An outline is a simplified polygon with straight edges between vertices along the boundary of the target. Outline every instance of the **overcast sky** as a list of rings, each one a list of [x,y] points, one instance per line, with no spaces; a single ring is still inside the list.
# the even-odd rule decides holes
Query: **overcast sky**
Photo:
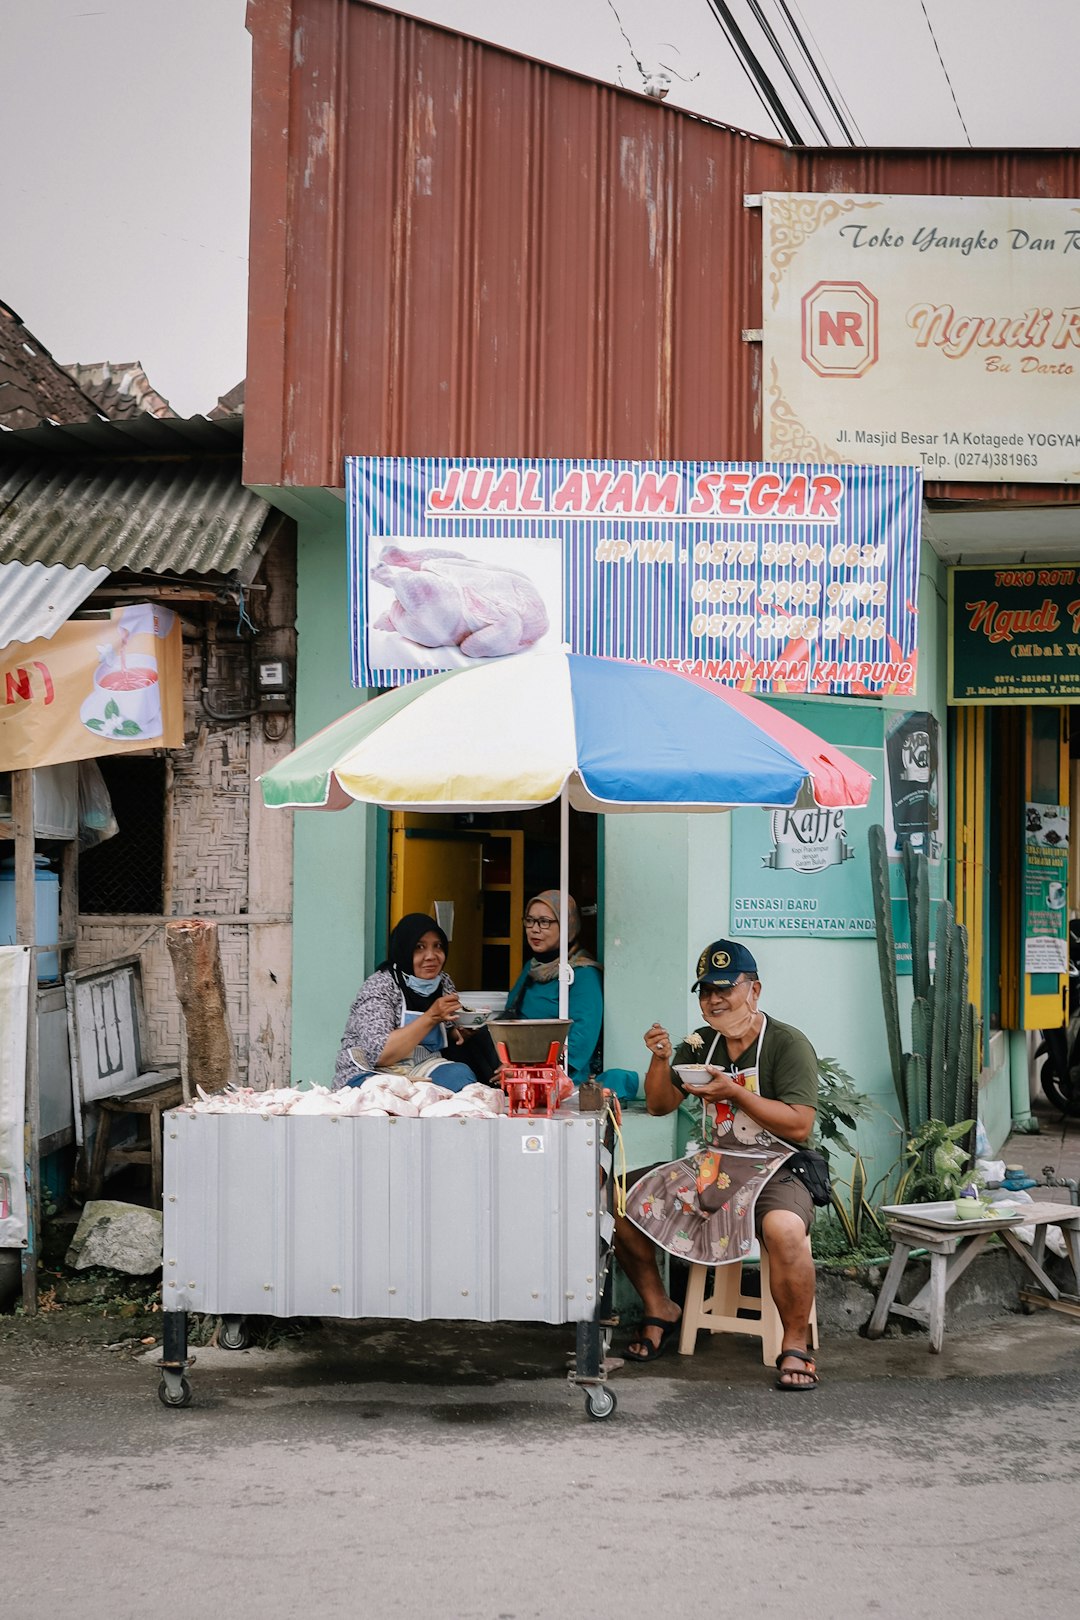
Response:
[[[0,0],[0,199],[5,227],[0,255],[0,293],[60,361],[142,361],[152,382],[184,415],[205,411],[245,373],[250,42],[244,26],[245,0]],[[787,0],[829,70],[867,144],[1077,146],[1080,142],[1076,65],[1080,60],[1080,0]],[[406,0],[401,9],[595,76],[641,88],[641,68],[671,74],[668,102],[768,136],[775,132],[703,0],[550,0]]]

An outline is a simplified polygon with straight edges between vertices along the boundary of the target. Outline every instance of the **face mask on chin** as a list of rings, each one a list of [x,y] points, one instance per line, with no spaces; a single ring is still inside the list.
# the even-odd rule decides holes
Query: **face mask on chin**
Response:
[[[727,1038],[736,1039],[749,1035],[754,1029],[756,1013],[756,997],[752,994],[734,1006],[713,1013],[710,1019],[711,1025]]]
[[[422,995],[431,995],[437,989],[441,978],[441,971],[431,978],[423,978],[414,974],[403,974],[402,976],[406,984],[416,993]]]

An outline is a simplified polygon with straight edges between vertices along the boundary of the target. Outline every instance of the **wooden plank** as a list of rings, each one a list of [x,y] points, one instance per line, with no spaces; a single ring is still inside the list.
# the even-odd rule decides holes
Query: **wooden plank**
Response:
[[[910,1245],[899,1239],[895,1245],[889,1267],[867,1328],[867,1338],[879,1338],[883,1333],[889,1311],[893,1308],[897,1290],[910,1253]]]
[[[1080,1289],[1080,1231],[1075,1221],[1061,1225],[1062,1234],[1067,1245],[1076,1285]]]
[[[293,853],[293,815],[266,808],[258,778],[293,748],[291,719],[285,735],[276,741],[265,738],[259,716],[252,723],[251,746],[249,904],[252,914],[275,919],[251,926],[248,947],[248,1084],[259,1090],[288,1084],[291,1048],[292,950],[291,918]]]
[[[936,1253],[931,1259],[931,1269],[929,1315],[930,1351],[935,1354],[940,1353],[944,1334],[945,1301],[948,1282],[946,1256]]]
[[[1060,1296],[1055,1300],[1033,1289],[1020,1289],[1020,1298],[1022,1303],[1027,1306],[1051,1310],[1080,1319],[1080,1298],[1073,1296]]]
[[[255,714],[250,721],[249,764],[249,812],[248,913],[263,920],[251,926],[248,937],[248,1084],[257,1089],[275,1088],[289,1082],[291,1062],[293,814],[266,808],[258,778],[295,747],[295,729],[292,714]],[[295,542],[290,533],[276,538],[258,573],[266,592],[253,609],[260,623],[259,660],[280,659],[295,668]],[[311,1076],[325,1082],[327,1076]]]
[[[899,1303],[893,1303],[889,1308],[889,1314],[897,1315],[912,1319],[925,1328],[929,1325],[929,1310],[918,1308],[913,1305],[906,1305]]]
[[[1037,1280],[1051,1298],[1058,1298],[1059,1291],[1040,1265],[1036,1261],[1028,1247],[1011,1232],[1008,1231],[1002,1234],[1008,1246],[1034,1274]]]
[[[32,771],[22,770],[12,772],[12,813],[15,836],[15,943],[30,947],[25,1081],[24,1150],[27,1204],[27,1245],[22,1256],[22,1302],[28,1314],[37,1313],[37,1256],[39,1247],[41,1202],[40,1194],[39,1123],[40,1112],[38,1054],[35,877]]]
[[[220,927],[246,927],[271,924],[288,924],[291,919],[289,913],[278,911],[258,914],[238,913],[217,913],[201,907],[199,914],[204,920],[211,921]],[[147,925],[147,938],[157,928],[164,928],[167,923],[178,919],[162,914],[132,914],[110,913],[85,917],[82,921],[104,921],[116,929],[141,925]],[[280,815],[283,820],[289,818],[280,812],[273,812]]]
[[[64,844],[61,861],[59,900],[59,927],[61,947],[73,948],[77,936],[78,920],[78,867],[79,851],[77,839],[72,839]],[[72,963],[61,961],[61,973]]]
[[[972,1263],[984,1250],[992,1234],[984,1232],[974,1234],[960,1247],[953,1251],[948,1257],[942,1256],[945,1261],[945,1288],[946,1292]],[[933,1275],[930,1280],[909,1303],[914,1308],[922,1308],[932,1292]]]

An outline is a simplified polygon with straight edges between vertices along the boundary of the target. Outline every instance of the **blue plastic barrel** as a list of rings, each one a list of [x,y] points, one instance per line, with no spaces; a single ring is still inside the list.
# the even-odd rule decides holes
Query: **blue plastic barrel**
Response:
[[[36,855],[35,863],[35,942],[39,948],[37,959],[37,976],[39,981],[57,980],[60,976],[58,945],[59,939],[59,878],[50,868],[46,856]],[[13,857],[0,863],[0,944],[16,944],[15,863]]]

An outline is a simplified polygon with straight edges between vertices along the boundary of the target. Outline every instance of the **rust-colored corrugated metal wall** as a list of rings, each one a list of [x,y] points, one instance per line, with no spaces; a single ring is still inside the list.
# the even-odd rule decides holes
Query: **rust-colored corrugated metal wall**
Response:
[[[760,215],[743,207],[744,194],[781,189],[1054,196],[1080,192],[1080,155],[1054,153],[791,151],[357,0],[248,0],[254,59],[251,263],[245,481],[259,485],[341,486],[346,453],[740,458],[760,455],[759,346],[742,340],[743,328],[760,326]],[[1005,493],[982,485],[937,491],[987,501]],[[1080,498],[1080,491],[1037,488],[1033,500]]]

